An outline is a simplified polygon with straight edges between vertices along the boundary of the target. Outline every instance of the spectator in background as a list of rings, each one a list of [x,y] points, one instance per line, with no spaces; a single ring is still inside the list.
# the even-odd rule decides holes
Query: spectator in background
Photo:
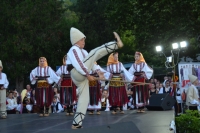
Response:
[[[18,101],[18,96],[19,96],[18,92],[16,90],[15,91],[13,91],[13,97],[16,102]],[[19,102],[21,102],[19,101]],[[20,103],[20,104],[22,104]]]
[[[54,96],[53,101],[51,105],[52,114],[53,113],[61,113],[63,110],[63,108],[59,101],[57,101],[58,97],[56,96]]]
[[[179,116],[182,111],[181,104],[183,102],[181,96],[182,92],[181,94],[181,88],[180,90],[179,85],[177,85],[176,90],[176,97],[175,95],[176,99],[175,108],[175,113],[176,117],[178,114]]]
[[[59,90],[57,86],[54,86],[53,91],[54,89],[54,96],[58,97],[57,98],[57,101],[60,102],[60,94]]]
[[[160,88],[160,83],[157,82],[155,87],[157,92],[159,92]],[[162,85],[162,84],[161,83],[161,85]]]
[[[159,91],[161,87],[162,89],[164,87],[162,83],[160,83],[159,86]]]
[[[32,106],[33,102],[32,104],[29,97],[28,99],[29,95],[28,97],[27,93],[23,100],[23,104],[25,109],[26,107],[26,110],[29,114],[32,110],[32,108],[33,104]],[[23,113],[25,113],[24,111]]]
[[[164,78],[163,87],[165,87],[165,83],[168,79],[168,77],[166,75]]]
[[[170,82],[170,87],[173,88],[174,84],[174,82]]]
[[[128,110],[133,110],[134,109],[133,100],[133,96],[132,98],[133,94],[133,86],[130,84],[129,84],[127,89],[127,93],[129,101],[127,105],[128,105]]]
[[[151,97],[151,95],[156,94],[158,93],[155,87],[155,84],[153,83],[151,84],[150,84],[149,97]]]
[[[167,79],[167,81],[165,81],[165,87],[160,88],[159,94],[167,93],[171,94],[172,88],[170,87],[170,83]]]
[[[10,111],[15,112],[16,114],[17,111],[20,112],[20,109],[16,101],[13,97],[13,93],[11,92],[10,91],[8,97],[7,101],[8,105],[7,103],[7,110]],[[20,107],[21,107],[21,106],[20,105]]]
[[[22,106],[21,103],[21,99],[18,92],[16,90],[14,91],[13,92],[13,97],[18,106],[17,108],[20,113],[21,113]]]
[[[154,79],[154,83],[157,83],[157,79]]]
[[[186,105],[190,106],[189,107],[189,110],[198,110],[197,106],[198,108],[200,101],[199,103],[200,97],[199,99],[198,89],[196,87],[199,83],[198,79],[197,77],[193,75],[190,75],[188,76],[191,83],[192,83],[191,86],[190,85],[187,91]]]
[[[154,81],[154,79],[152,77],[150,80],[150,83],[153,83]]]
[[[172,77],[170,76],[169,75],[168,80],[171,84],[172,80]]]
[[[102,94],[101,103],[101,111],[110,111],[110,107],[108,97],[108,91],[107,90],[103,90]]]

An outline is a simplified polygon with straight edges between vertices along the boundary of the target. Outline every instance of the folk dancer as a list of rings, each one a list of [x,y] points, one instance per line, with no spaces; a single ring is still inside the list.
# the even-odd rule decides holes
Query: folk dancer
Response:
[[[8,87],[9,83],[7,79],[7,75],[6,74],[2,72],[3,68],[3,66],[1,60],[0,61],[0,112],[1,118],[6,119],[7,115],[6,108],[6,90]]]
[[[109,84],[109,103],[111,107],[112,105],[113,110],[112,114],[116,114],[117,113],[117,109],[119,106],[120,110],[120,113],[124,115],[123,106],[128,103],[128,97],[126,89],[126,87],[125,83],[113,81],[110,81]],[[107,71],[111,73],[113,75],[109,78],[112,80],[118,80],[118,81],[122,80],[131,81],[133,80],[133,76],[125,69],[122,63],[118,61],[118,53],[116,52],[111,54],[110,55],[108,59],[107,66]]]
[[[98,79],[88,74],[91,70],[95,70],[96,65],[93,63],[100,59],[104,56],[113,51],[123,46],[123,44],[120,39],[117,33],[114,32],[115,38],[116,36],[117,41],[110,42],[103,45],[94,49],[88,54],[86,50],[83,49],[85,45],[85,40],[86,36],[76,28],[71,28],[70,33],[70,39],[73,46],[72,46],[67,54],[67,64],[71,71],[69,70],[73,81],[78,88],[78,102],[77,107],[72,126],[72,129],[82,128],[82,120],[84,119],[88,105],[89,101],[89,85],[88,81],[93,81]],[[102,73],[98,71],[99,79],[103,79],[104,78]]]
[[[53,99],[53,91],[52,86],[55,81],[56,84],[60,84],[61,80],[61,79],[49,65],[48,67],[47,61],[45,57],[40,57],[39,60],[39,66],[32,70],[30,74],[30,78],[31,84],[36,84],[37,86],[35,90],[36,100],[38,107],[39,105],[40,111],[40,115],[38,116],[49,116],[49,108]],[[44,110],[44,106],[45,108],[45,113]]]
[[[89,90],[90,100],[88,108],[90,116],[91,115],[92,115],[96,109],[96,114],[99,115],[100,115],[101,105],[101,89],[102,91],[101,87],[102,88],[104,89],[105,85],[105,81],[89,81]],[[97,77],[98,77],[98,75],[96,71],[97,71],[100,71],[104,73],[105,80],[106,79],[108,80],[111,75],[112,74],[106,71],[98,65],[96,63],[97,67],[95,72],[94,70],[93,72],[92,70],[90,75]]]
[[[56,71],[57,75],[58,75],[62,78],[60,90],[60,103],[65,106],[66,106],[66,113],[67,117],[69,115],[73,115],[73,107],[77,100],[76,99],[76,87],[74,83],[72,81],[70,74],[67,69],[66,60],[67,60],[67,56],[65,55],[63,58],[63,65]]]
[[[135,55],[135,61],[132,65],[129,70],[130,73],[134,75],[133,83],[134,82],[138,82],[145,83],[145,79],[146,80],[150,79],[153,73],[153,72],[152,68],[148,66],[141,52],[136,52]],[[133,89],[134,107],[135,105],[138,109],[137,113],[141,112],[145,112],[144,109],[145,105],[148,103],[149,95],[149,86],[147,85],[141,85],[133,84],[134,88]]]

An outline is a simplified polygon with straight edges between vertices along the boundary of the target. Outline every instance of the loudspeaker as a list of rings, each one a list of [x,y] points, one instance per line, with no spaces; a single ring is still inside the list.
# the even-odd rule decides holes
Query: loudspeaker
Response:
[[[145,107],[149,110],[171,110],[175,103],[175,102],[174,98],[167,93],[163,93],[165,94],[155,94],[151,95],[150,99],[149,100],[149,105],[148,105]]]
[[[67,132],[69,131],[69,133],[142,133],[139,130],[133,122],[122,122],[124,123],[109,124],[101,126],[96,127],[92,127],[79,129],[73,130],[68,130]]]

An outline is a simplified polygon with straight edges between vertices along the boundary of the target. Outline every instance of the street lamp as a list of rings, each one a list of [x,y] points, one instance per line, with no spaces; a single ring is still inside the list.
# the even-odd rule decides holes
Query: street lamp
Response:
[[[177,82],[175,80],[175,67],[177,66],[179,57],[179,53],[180,51],[185,49],[187,46],[187,42],[185,41],[180,41],[182,42],[178,42],[172,43],[172,45],[171,56],[168,56],[168,58],[162,50],[162,48],[159,44],[159,46],[156,46],[156,51],[159,53],[163,53],[164,57],[165,55],[166,60],[165,64],[166,68],[172,68],[173,70],[173,82]],[[175,64],[175,57],[173,51],[176,51],[177,55],[177,61]],[[176,84],[174,84],[173,88],[173,92],[175,93],[176,96]]]

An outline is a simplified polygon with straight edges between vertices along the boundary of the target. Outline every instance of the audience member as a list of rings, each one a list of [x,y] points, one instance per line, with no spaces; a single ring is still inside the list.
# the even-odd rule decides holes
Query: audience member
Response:
[[[155,84],[153,83],[151,84],[150,84],[149,97],[151,97],[151,95],[156,94],[158,93],[155,87]]]
[[[166,81],[165,82],[165,87],[160,88],[159,94],[167,93],[171,94],[172,88],[171,89],[170,84],[168,80]]]
[[[54,96],[53,101],[51,105],[51,109],[52,113],[62,113],[60,112],[64,111],[62,106],[58,100],[57,102],[58,97],[56,96]]]
[[[101,101],[101,107],[102,105],[101,110],[102,111],[110,111],[110,107],[108,97],[108,91],[107,90],[103,90]]]
[[[13,97],[13,93],[11,92],[10,91],[8,97],[7,101],[8,105],[7,103],[7,110],[8,114],[10,112],[16,112],[14,113],[19,112],[20,112],[21,108],[21,106],[18,106],[18,105],[14,98]]]

